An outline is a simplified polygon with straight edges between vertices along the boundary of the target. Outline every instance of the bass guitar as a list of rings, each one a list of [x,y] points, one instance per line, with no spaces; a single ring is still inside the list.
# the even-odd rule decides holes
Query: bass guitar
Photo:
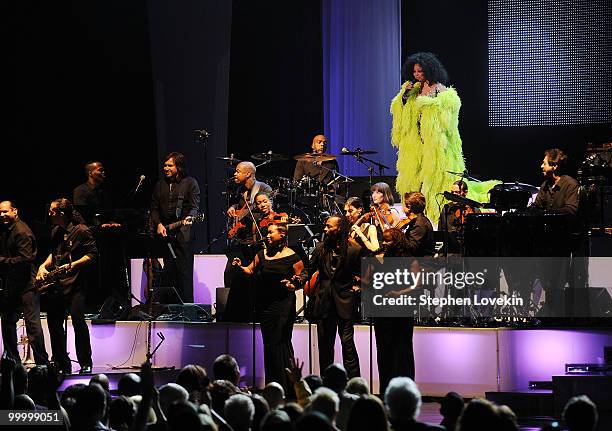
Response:
[[[164,226],[167,232],[175,231],[186,225],[190,225],[201,222],[205,220],[204,214],[199,213],[194,216],[188,216],[184,219]]]

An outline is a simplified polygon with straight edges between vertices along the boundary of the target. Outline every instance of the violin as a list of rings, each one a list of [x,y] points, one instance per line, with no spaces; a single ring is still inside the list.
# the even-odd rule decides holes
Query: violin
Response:
[[[401,220],[396,224],[395,228],[402,230],[403,230],[407,227],[409,223],[417,217],[417,215],[413,213],[411,213],[407,215],[407,217]]]
[[[279,213],[271,211],[269,215],[260,220],[259,225],[262,228],[267,227],[271,225],[282,224],[286,224],[290,222],[293,224],[301,223],[301,218],[294,216],[289,217],[288,213],[281,212]]]
[[[382,203],[380,204],[371,206],[370,209],[376,222],[383,230],[394,227],[393,220],[393,215],[391,210],[391,206],[387,203]]]

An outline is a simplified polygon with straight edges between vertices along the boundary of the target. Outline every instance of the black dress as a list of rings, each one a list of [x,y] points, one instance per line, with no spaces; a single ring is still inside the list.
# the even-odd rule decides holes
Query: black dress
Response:
[[[256,284],[256,308],[262,334],[264,349],[265,379],[266,383],[275,381],[281,384],[287,393],[291,389],[291,385],[287,380],[284,369],[290,367],[290,361],[294,354],[291,340],[295,315],[295,306],[296,300],[295,293],[286,289],[280,280],[289,279],[295,274],[294,265],[302,260],[297,254],[271,260],[265,258],[265,250],[258,252],[259,266],[258,276]],[[301,276],[305,279],[305,271]]]

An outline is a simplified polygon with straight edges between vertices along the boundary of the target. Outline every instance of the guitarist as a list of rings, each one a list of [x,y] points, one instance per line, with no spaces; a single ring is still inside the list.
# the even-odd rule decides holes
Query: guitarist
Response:
[[[233,176],[234,182],[237,186],[238,201],[227,210],[227,214],[234,228],[237,222],[242,224],[239,229],[234,229],[236,233],[231,239],[230,246],[225,250],[228,260],[224,275],[225,287],[230,288],[225,312],[219,320],[239,322],[249,321],[252,308],[249,299],[250,294],[248,287],[251,281],[243,274],[233,269],[231,263],[236,257],[244,262],[253,260],[256,250],[254,249],[253,222],[249,209],[258,220],[262,216],[255,204],[255,197],[261,193],[269,194],[272,190],[269,185],[256,179],[256,168],[254,164],[244,160],[237,165]]]
[[[11,355],[16,362],[20,362],[19,354],[17,348],[17,333],[16,324],[18,320],[17,310],[22,309],[25,322],[28,340],[33,352],[36,365],[44,365],[48,363],[48,357],[45,347],[43,333],[40,320],[40,307],[39,296],[32,285],[34,266],[37,251],[36,240],[28,225],[19,218],[17,209],[12,201],[2,201],[0,205],[0,289],[2,338],[5,350]]]
[[[55,226],[52,231],[51,246],[51,252],[40,266],[36,278],[43,281],[51,270],[63,268],[69,269],[72,282],[55,286],[48,300],[48,311],[47,318],[54,361],[59,371],[69,375],[72,371],[71,362],[66,349],[66,340],[64,330],[64,322],[67,312],[70,314],[75,335],[75,343],[77,358],[81,368],[79,374],[88,374],[92,372],[92,355],[89,332],[85,319],[85,308],[87,284],[87,276],[86,271],[80,271],[92,264],[97,257],[98,252],[94,238],[87,226],[83,224],[83,220],[79,213],[74,210],[71,202],[65,198],[60,198],[51,202],[49,212],[51,223]]]
[[[164,267],[169,269],[176,281],[175,287],[183,302],[193,302],[193,251],[191,245],[191,229],[188,222],[173,232],[167,232],[166,225],[191,217],[196,216],[199,210],[200,200],[200,190],[196,179],[188,175],[184,154],[173,152],[166,156],[163,167],[164,177],[157,182],[153,192],[151,206],[151,219],[156,233],[162,237],[167,238],[177,258],[164,259]]]

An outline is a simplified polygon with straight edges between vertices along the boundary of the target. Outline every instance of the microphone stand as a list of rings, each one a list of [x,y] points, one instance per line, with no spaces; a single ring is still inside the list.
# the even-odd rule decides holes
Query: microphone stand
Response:
[[[194,139],[195,143],[201,143],[203,146],[203,165],[204,169],[203,176],[203,185],[205,209],[204,210],[205,215],[205,219],[210,221],[209,189],[208,177],[207,148],[207,141],[210,133],[203,129],[201,130],[194,130]],[[211,240],[210,227],[210,223],[207,223],[206,234],[206,243],[210,245]]]
[[[363,151],[358,147],[354,152],[358,154],[353,156],[356,160],[367,168],[369,177],[369,182],[370,188],[372,185],[372,176],[374,169],[374,165],[377,167],[379,175],[382,176],[384,169],[390,169],[388,166],[365,157],[362,154]]]

